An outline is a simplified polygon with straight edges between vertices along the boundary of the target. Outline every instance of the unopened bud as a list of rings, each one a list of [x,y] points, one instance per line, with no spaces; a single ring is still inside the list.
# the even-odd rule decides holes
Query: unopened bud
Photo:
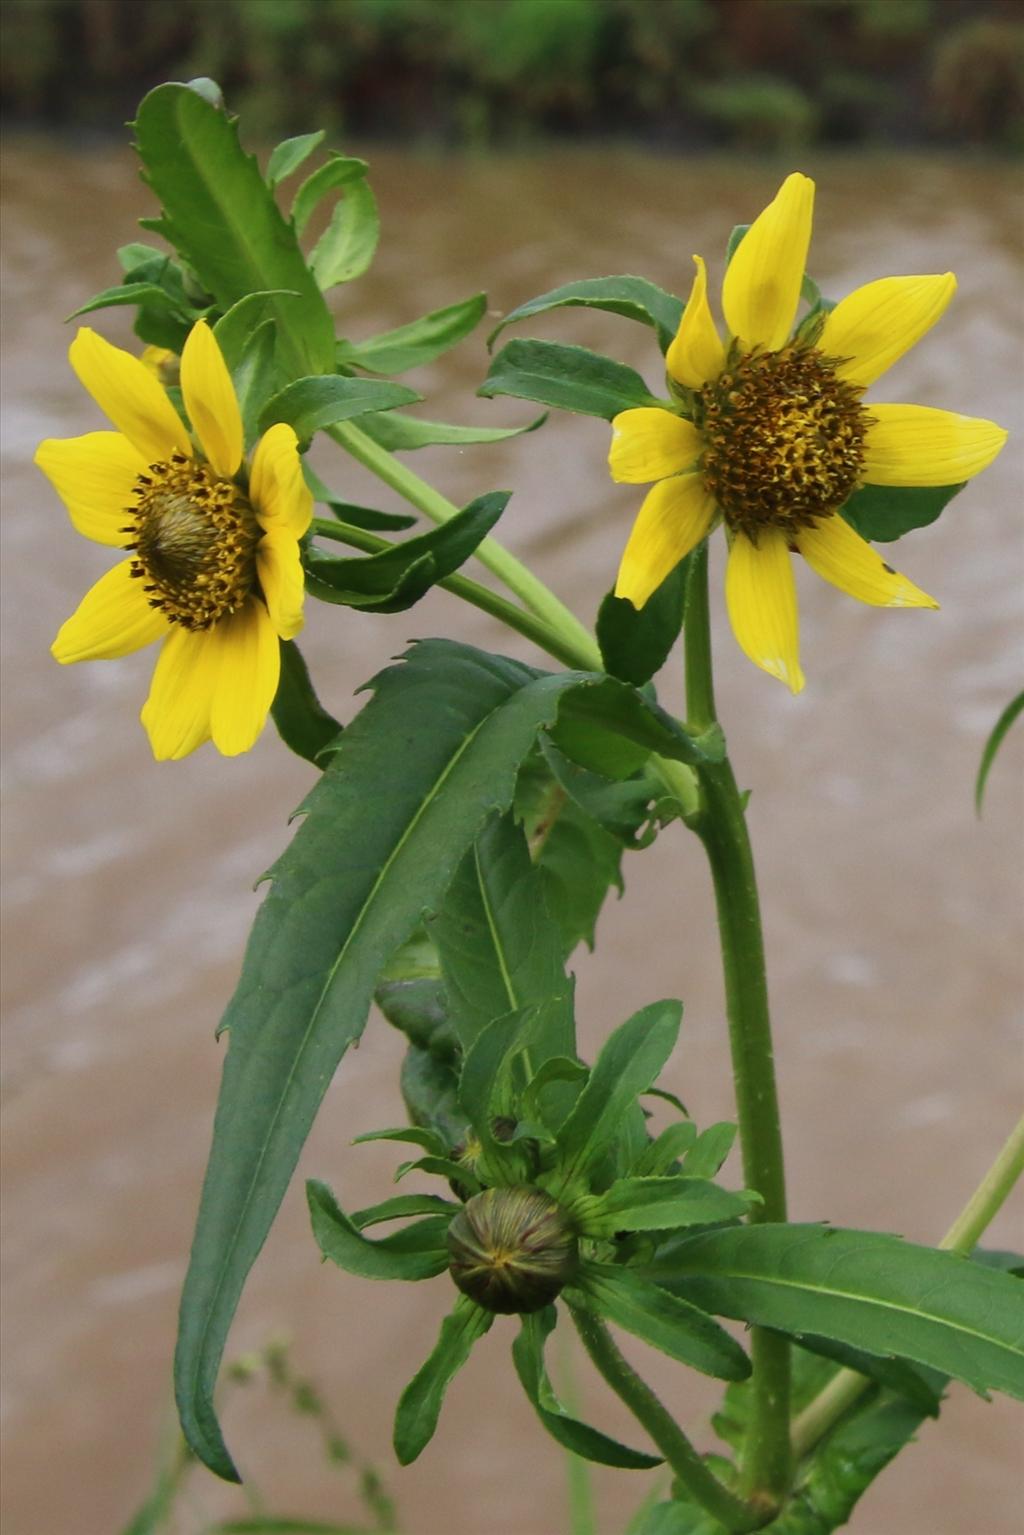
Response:
[[[563,1209],[545,1192],[529,1186],[487,1189],[471,1198],[450,1224],[447,1237],[450,1272],[457,1287],[486,1310],[502,1314],[535,1312],[549,1304],[575,1275],[578,1265],[578,1242]]]

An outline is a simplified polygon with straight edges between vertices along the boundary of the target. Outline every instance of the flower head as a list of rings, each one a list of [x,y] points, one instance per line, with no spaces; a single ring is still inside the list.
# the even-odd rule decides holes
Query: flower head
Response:
[[[59,492],[79,533],[130,553],[97,582],[58,634],[51,651],[60,663],[121,657],[159,639],[163,642],[141,718],[157,759],[180,759],[210,738],[225,756],[248,751],[262,730],[279,681],[280,643],[301,630],[304,589],[298,541],[309,526],[313,501],[303,479],[295,432],[283,422],[271,427],[258,443],[246,476],[241,413],[226,364],[211,329],[202,320],[193,327],[183,348],[180,370],[182,397],[198,446],[150,367],[87,328],[80,329],[68,353],[76,375],[118,430],[41,443],[34,459]]]
[[[709,308],[705,263],[695,255],[696,278],[665,364],[680,408],[634,408],[615,416],[609,462],[614,480],[651,484],[622,557],[615,592],[640,609],[678,562],[705,537],[720,516],[730,542],[725,595],[735,638],[749,658],[797,692],[805,685],[799,659],[797,604],[789,554],[796,551],[826,580],[869,605],[936,608],[934,600],[889,566],[840,514],[845,501],[861,486],[947,486],[975,476],[997,456],[1007,434],[992,422],[923,406],[861,403],[863,392],[922,337],[943,313],[956,288],[954,274],[886,278],[860,287],[829,312],[794,330],[811,231],[814,183],[793,173],[743,237],[726,271],[721,302],[730,338],[723,342]]]

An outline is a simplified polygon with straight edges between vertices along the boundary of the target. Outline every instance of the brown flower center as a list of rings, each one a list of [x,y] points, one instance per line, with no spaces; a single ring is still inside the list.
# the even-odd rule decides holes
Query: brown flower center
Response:
[[[136,553],[131,563],[131,575],[145,582],[143,589],[151,606],[160,610],[168,620],[191,630],[206,630],[240,607],[254,588],[256,580],[255,550],[262,533],[249,501],[234,483],[218,478],[208,466],[175,452],[167,461],[151,464],[147,473],[139,476],[132,491],[135,502],[129,513],[134,521],[122,531],[132,536],[126,547]]]
[[[756,352],[731,358],[723,374],[699,392],[695,419],[706,440],[701,467],[704,483],[733,531],[742,532],[756,544],[761,531],[774,528],[790,536],[834,512],[856,488],[863,463],[863,444],[870,419],[860,403],[861,390],[836,376],[835,362],[807,344],[795,343],[777,352]]]

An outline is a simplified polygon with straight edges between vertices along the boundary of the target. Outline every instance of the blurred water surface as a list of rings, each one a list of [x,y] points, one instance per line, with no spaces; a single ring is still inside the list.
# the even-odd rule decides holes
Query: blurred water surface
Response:
[[[311,770],[267,735],[248,757],[228,763],[206,748],[181,764],[154,765],[137,719],[153,657],[59,670],[46,654],[53,633],[110,557],[72,534],[53,493],[29,463],[36,441],[102,425],[66,364],[63,316],[116,277],[113,253],[151,208],[127,150],[77,151],[29,141],[8,147],[4,268],[6,748],[7,780],[5,1527],[14,1535],[109,1535],[146,1491],[167,1389],[175,1310],[209,1138],[221,1053],[212,1032],[236,978],[259,875],[287,842],[286,818],[311,783]],[[1020,1111],[1022,731],[995,766],[984,820],[973,818],[971,785],[983,738],[1020,679],[1020,209],[998,164],[881,158],[804,164],[820,181],[812,270],[832,295],[886,273],[956,269],[961,291],[942,325],[874,393],[991,416],[1016,430],[1016,442],[936,527],[904,542],[899,563],[942,602],[942,613],[877,612],[852,602],[799,569],[807,691],[795,700],[739,656],[716,605],[720,704],[750,811],[763,888],[794,1216],[939,1238]],[[487,286],[496,313],[569,278],[633,270],[685,292],[696,250],[716,268],[730,225],[757,213],[787,168],[590,150],[492,162],[373,156],[386,237],[374,273],[335,297],[343,330],[357,340]],[[400,1478],[387,1449],[396,1394],[425,1354],[450,1296],[445,1284],[377,1288],[319,1265],[297,1180],[245,1295],[228,1355],[287,1331],[357,1447],[381,1461],[412,1535],[559,1535],[566,1527],[563,1465],[511,1380],[508,1326],[497,1325],[453,1390],[435,1444]],[[674,827],[642,861],[627,859],[627,893],[602,916],[597,954],[576,956],[585,1049],[642,1002],[678,993],[688,1007],[672,1080],[702,1124],[732,1113],[710,893],[698,844]],[[458,503],[498,486],[515,490],[500,533],[588,620],[608,586],[640,493],[608,483],[603,422],[554,418],[541,433],[502,446],[424,451],[416,464]],[[958,1389],[946,1414],[863,1501],[854,1528],[872,1535],[1009,1535],[1019,1512],[1019,1420],[1005,1400],[987,1405]],[[387,1147],[349,1148],[356,1133],[397,1120],[400,1040],[375,1018],[329,1094],[301,1168],[331,1181],[346,1206],[384,1196],[394,1161]],[[480,614],[437,594],[409,614],[378,619],[314,607],[303,643],[324,699],[345,720],[357,709],[353,690],[412,637],[443,632],[538,659]],[[228,1441],[272,1509],[345,1520],[358,1513],[346,1482],[319,1463],[312,1439],[245,1392],[226,1409]],[[433,417],[500,424],[529,420],[530,407],[473,397],[488,360],[476,337],[412,379]],[[567,312],[530,328],[611,351],[659,382],[655,345],[645,329],[609,316]],[[696,1422],[715,1390],[652,1355],[643,1364],[683,1419]],[[648,1479],[597,1473],[602,1532],[621,1530]],[[320,470],[344,496],[388,507],[395,503],[345,460],[318,453]],[[240,1508],[236,1493],[200,1475],[180,1529]],[[603,1425],[633,1434],[581,1367],[581,1387]],[[992,1231],[992,1245],[1022,1243],[1019,1204]],[[128,344],[128,317],[113,310],[97,324]]]

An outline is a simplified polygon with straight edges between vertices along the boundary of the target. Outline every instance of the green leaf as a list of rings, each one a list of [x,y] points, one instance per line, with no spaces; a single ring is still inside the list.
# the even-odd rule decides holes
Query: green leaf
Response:
[[[280,421],[290,424],[300,439],[310,439],[315,432],[341,421],[370,412],[389,409],[419,399],[416,393],[405,386],[389,382],[332,375],[301,378],[294,381],[267,402],[259,424],[264,431]]]
[[[546,413],[519,427],[507,428],[491,428],[455,425],[428,421],[402,414],[394,413],[389,415],[369,416],[360,421],[360,428],[379,445],[390,451],[408,451],[432,445],[458,445],[483,444],[501,441],[535,431],[548,420]]]
[[[400,1464],[407,1465],[416,1459],[433,1436],[446,1392],[452,1380],[467,1360],[474,1343],[488,1331],[494,1317],[461,1294],[452,1312],[442,1323],[438,1344],[403,1393],[397,1408],[394,1429],[394,1448]]]
[[[604,1194],[586,1203],[585,1212],[580,1208],[587,1236],[612,1237],[618,1231],[663,1230],[697,1224],[708,1224],[739,1218],[747,1213],[753,1201],[747,1194],[730,1192],[705,1179],[681,1176],[628,1177],[618,1181]]]
[[[706,1178],[714,1178],[729,1155],[737,1134],[737,1124],[730,1122],[719,1122],[707,1128],[698,1135],[683,1159],[683,1169],[687,1176]]]
[[[400,612],[415,604],[431,587],[459,568],[469,558],[497,522],[509,499],[508,492],[491,492],[476,499],[447,522],[372,556],[342,557],[327,554],[312,545],[303,555],[311,593],[323,600],[376,612]]]
[[[426,925],[438,948],[452,1020],[464,1049],[469,1049],[488,1023],[499,1016],[568,991],[559,935],[546,904],[544,875],[531,863],[525,837],[509,814],[493,818],[463,860],[439,910]],[[574,1056],[575,1036],[571,1007],[563,1011],[560,1030],[536,1045],[549,1055]],[[542,1064],[544,1053],[530,1052],[534,1068]]]
[[[568,696],[551,739],[559,750],[577,765],[608,778],[624,779],[636,774],[653,752],[691,764],[721,761],[723,749],[721,740],[707,735],[696,739],[665,711],[630,685],[610,676]]]
[[[164,311],[182,324],[188,324],[191,318],[189,313],[163,288],[152,282],[137,281],[123,283],[105,290],[98,294],[67,316],[68,320],[109,307],[146,304]]]
[[[417,519],[415,514],[383,512],[376,509],[359,506],[333,494],[310,466],[307,459],[303,461],[304,476],[316,501],[325,506],[340,520],[369,531],[400,531],[416,525]]]
[[[354,1138],[352,1144],[357,1145],[382,1140],[404,1144],[415,1144],[432,1154],[443,1156],[449,1148],[438,1132],[429,1127],[403,1126],[370,1131]]]
[[[486,309],[486,294],[480,293],[471,298],[432,312],[412,322],[375,336],[361,343],[339,342],[337,357],[339,363],[386,375],[393,375],[430,362],[456,344],[475,328]]]
[[[1009,729],[1024,709],[1024,690],[1006,706],[996,723],[985,745],[979,766],[975,787],[975,803],[976,813],[980,816],[988,776],[996,755]]]
[[[488,337],[488,347],[492,347],[495,340],[507,326],[551,309],[567,306],[583,306],[617,314],[654,327],[657,332],[662,351],[666,351],[678,329],[684,306],[679,299],[644,278],[629,276],[614,276],[570,282],[524,303],[509,313]]]
[[[318,766],[322,766],[321,756],[335,742],[343,727],[319,702],[303,657],[295,642],[281,640],[281,669],[279,683],[271,708],[274,723],[282,740],[293,752]]]
[[[539,1312],[521,1317],[521,1329],[512,1346],[513,1361],[523,1389],[548,1433],[567,1450],[587,1460],[624,1469],[649,1469],[663,1463],[661,1458],[633,1450],[570,1416],[554,1393],[544,1365],[544,1344],[556,1324],[556,1309],[551,1305]]]
[[[287,308],[287,300],[299,298],[296,293],[282,290],[275,293],[254,292],[241,299],[216,321],[212,328],[230,372],[234,373],[255,333],[262,330],[268,322],[274,322],[281,303]]]
[[[276,352],[276,335],[273,321],[269,319],[249,337],[236,366],[232,370],[232,377],[242,419],[244,442],[247,450],[251,449],[259,436],[258,419],[267,399],[274,391],[277,379]]]
[[[361,1034],[377,978],[393,954],[418,926],[424,909],[437,906],[460,861],[490,815],[510,804],[520,764],[540,732],[554,722],[563,693],[588,685],[587,673],[539,674],[528,666],[446,641],[428,641],[372,681],[373,699],[341,735],[338,750],[301,808],[303,824],[270,875],[271,889],[255,919],[238,988],[223,1020],[229,1039],[213,1141],[180,1315],[175,1381],[183,1430],[198,1456],[221,1476],[236,1477],[213,1411],[213,1391],[225,1340],[246,1276],[264,1241],[324,1092],[347,1047]]]
[[[696,1126],[690,1121],[680,1121],[669,1126],[645,1147],[630,1169],[630,1174],[635,1177],[664,1176],[674,1169],[679,1160],[692,1145],[696,1137]]]
[[[175,247],[224,311],[251,293],[285,290],[299,297],[273,301],[279,360],[286,378],[334,371],[334,326],[322,296],[254,158],[241,150],[235,121],[184,85],[166,84],[149,93],[141,103],[135,125],[136,145],[144,166],[143,175],[164,208],[156,228]]]
[[[582,811],[625,847],[643,848],[653,840],[652,803],[657,795],[658,785],[642,771],[621,781],[613,781],[598,773],[593,773],[571,761],[549,742],[543,742],[543,756],[559,784]]]
[[[362,179],[349,182],[335,207],[327,228],[314,247],[310,259],[310,267],[322,291],[352,280],[363,274],[372,263],[379,239],[380,223],[375,197],[368,182]]]
[[[831,1339],[805,1334],[800,1341],[800,1347],[875,1381],[911,1402],[924,1414],[931,1417],[938,1417],[946,1377],[937,1372],[925,1371],[897,1358],[875,1355]]]
[[[514,340],[506,345],[492,361],[486,380],[477,392],[486,398],[503,395],[532,400],[554,407],[610,420],[621,411],[638,406],[662,406],[665,402],[653,397],[639,373],[625,365],[577,346],[569,346],[537,340]]]
[[[609,593],[602,602],[597,616],[596,633],[605,669],[612,675],[640,687],[652,678],[665,663],[681,630],[684,617],[689,561],[687,556],[666,578],[639,612],[629,600]]]
[[[682,1003],[664,1000],[641,1009],[609,1036],[598,1056],[588,1080],[569,1117],[559,1131],[560,1165],[564,1169],[563,1186],[583,1179],[588,1169],[595,1165],[618,1135],[625,1112],[656,1078],[675,1046],[681,1022]]]
[[[750,1362],[740,1345],[706,1312],[640,1277],[633,1270],[584,1260],[577,1280],[563,1292],[570,1304],[597,1313],[675,1359],[698,1370],[721,1379],[742,1380],[750,1374]]]
[[[510,1115],[514,1105],[507,1067],[511,1053],[520,1048],[525,1009],[518,1009],[490,1020],[477,1034],[467,1051],[460,1076],[459,1093],[460,1102],[484,1146],[493,1151],[498,1145],[492,1133],[492,1120],[499,1115]]]
[[[429,1215],[444,1214],[449,1219],[462,1208],[459,1204],[436,1195],[426,1194],[413,1194],[396,1196],[370,1207],[352,1213],[349,1219],[360,1232],[372,1225],[416,1215]]]
[[[354,157],[347,157],[332,151],[327,161],[316,169],[298,188],[291,207],[291,218],[296,232],[300,238],[305,232],[311,218],[320,202],[331,193],[340,192],[365,178],[369,168],[367,161]]]
[[[270,154],[265,178],[269,186],[273,188],[298,170],[326,137],[326,129],[289,138],[278,144]]]
[[[328,1186],[316,1180],[307,1180],[306,1191],[314,1235],[324,1257],[345,1270],[360,1277],[378,1280],[420,1280],[433,1277],[447,1269],[448,1259],[445,1237],[450,1218],[448,1213],[433,1214],[391,1235],[375,1240],[364,1237],[352,1220],[341,1211]]]
[[[818,1226],[764,1224],[709,1232],[686,1240],[673,1249],[670,1290],[680,1289],[710,1310],[801,1337],[816,1334],[875,1354],[899,1356],[961,1380],[983,1393],[993,1388],[1024,1397],[1024,1312],[1016,1279],[948,1252],[913,1245],[891,1235]]]
[[[453,1062],[412,1044],[407,1051],[400,1071],[400,1087],[407,1114],[415,1124],[436,1129],[451,1147],[464,1140],[469,1125],[457,1101],[458,1080]]]
[[[893,487],[866,485],[853,493],[840,510],[843,518],[865,539],[874,542],[892,542],[910,531],[933,523],[952,499],[963,489],[966,482],[940,487]]]
[[[413,1044],[446,1061],[452,1060],[458,1049],[458,1038],[449,1018],[448,1000],[441,975],[439,958],[433,944],[423,929],[418,929],[392,958],[378,979],[373,999],[388,1022],[405,1034]]]

